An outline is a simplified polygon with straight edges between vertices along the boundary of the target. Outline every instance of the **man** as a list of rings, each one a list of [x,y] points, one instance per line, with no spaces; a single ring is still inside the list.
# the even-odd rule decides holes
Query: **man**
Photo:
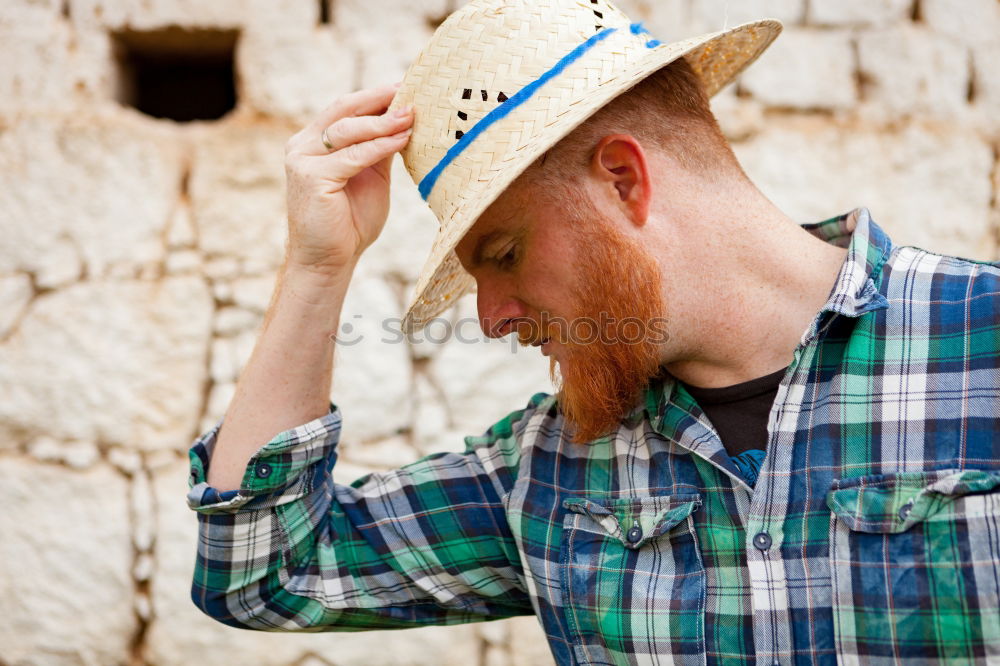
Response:
[[[605,2],[476,0],[446,20],[401,85],[347,95],[288,142],[288,256],[264,328],[226,417],[192,447],[191,506],[199,512],[201,539],[192,597],[208,615],[233,626],[267,630],[398,628],[536,614],[559,664],[970,662],[1000,658],[1000,413],[998,409],[1000,268],[893,245],[864,209],[800,228],[747,180],[708,109],[708,96],[755,58],[777,34],[777,23],[764,21],[677,44],[660,44]],[[466,443],[466,452],[432,456],[394,472],[368,476],[347,487],[331,483],[341,416],[328,405],[334,333],[354,264],[386,221],[389,161],[399,150],[442,226],[406,322],[415,329],[475,284],[482,330],[490,336],[516,335],[552,359],[561,384],[556,397],[541,395]]]

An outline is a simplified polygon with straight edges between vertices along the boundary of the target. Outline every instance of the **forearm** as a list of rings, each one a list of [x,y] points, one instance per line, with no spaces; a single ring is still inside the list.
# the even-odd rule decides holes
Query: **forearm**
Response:
[[[321,416],[328,411],[334,349],[334,337],[351,274],[350,268],[334,275],[286,267],[279,274],[274,294],[259,337],[250,359],[241,374],[234,397],[226,413],[208,472],[208,483],[221,492],[239,487],[248,461],[251,455],[278,433]]]
[[[239,496],[223,498],[206,491],[204,471],[218,444],[217,430],[208,431],[192,446],[188,505],[199,513],[200,536],[192,590],[193,601],[208,615],[231,626],[272,631],[386,629],[482,620],[531,613],[516,541],[506,520],[504,499],[516,481],[523,435],[540,403],[534,398],[528,409],[514,412],[480,437],[465,440],[472,447],[464,453],[435,454],[394,471],[372,474],[350,485],[336,485],[329,471],[335,468],[341,428],[338,410],[292,429],[254,453],[257,464],[269,464],[273,471],[264,478],[251,474]]]

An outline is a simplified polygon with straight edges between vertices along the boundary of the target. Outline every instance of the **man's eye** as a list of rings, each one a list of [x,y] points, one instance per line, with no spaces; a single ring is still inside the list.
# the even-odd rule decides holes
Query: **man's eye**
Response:
[[[511,245],[503,254],[498,257],[497,262],[501,267],[508,267],[516,263],[517,257],[517,250],[516,245]]]

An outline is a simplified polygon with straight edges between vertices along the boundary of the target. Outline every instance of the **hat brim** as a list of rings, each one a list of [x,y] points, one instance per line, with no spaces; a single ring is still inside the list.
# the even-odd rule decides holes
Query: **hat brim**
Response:
[[[514,158],[489,174],[488,182],[477,197],[464,199],[439,231],[418,280],[413,298],[404,317],[402,328],[407,333],[416,332],[452,305],[462,296],[475,290],[475,280],[462,267],[455,252],[455,247],[483,213],[534,161],[584,122],[598,110],[648,76],[684,56],[701,79],[709,97],[713,96],[760,56],[781,32],[782,24],[775,19],[763,19],[725,30],[651,48],[646,56],[628,68],[615,72],[587,93],[515,154]],[[401,104],[397,98],[392,106]]]

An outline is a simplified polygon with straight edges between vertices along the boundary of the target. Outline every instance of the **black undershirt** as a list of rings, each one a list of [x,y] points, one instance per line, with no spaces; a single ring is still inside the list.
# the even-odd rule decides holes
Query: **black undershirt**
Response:
[[[774,373],[731,386],[716,388],[697,387],[684,383],[686,389],[705,413],[719,435],[723,444],[730,456],[736,456],[750,449],[766,450],[768,417],[776,396],[777,389],[787,369],[783,369]]]

